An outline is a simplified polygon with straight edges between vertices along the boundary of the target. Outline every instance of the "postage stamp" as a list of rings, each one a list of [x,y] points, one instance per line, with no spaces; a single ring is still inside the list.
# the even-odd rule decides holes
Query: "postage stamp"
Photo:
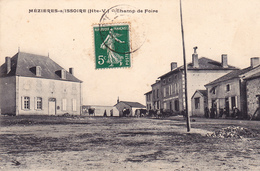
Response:
[[[96,69],[115,68],[131,67],[130,50],[130,38],[129,34],[130,28],[129,24],[107,24],[105,25],[98,25],[93,27],[94,31],[94,41],[95,55],[95,59]]]

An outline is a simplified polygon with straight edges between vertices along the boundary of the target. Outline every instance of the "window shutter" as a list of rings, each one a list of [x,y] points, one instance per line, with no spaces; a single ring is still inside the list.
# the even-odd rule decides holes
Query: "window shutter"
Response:
[[[24,97],[22,95],[21,100],[21,109],[24,110]]]
[[[37,97],[34,97],[34,109],[37,110]]]

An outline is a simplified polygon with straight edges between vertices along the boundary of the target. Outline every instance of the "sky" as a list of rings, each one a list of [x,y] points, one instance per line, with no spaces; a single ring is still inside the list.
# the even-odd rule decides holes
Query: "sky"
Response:
[[[145,93],[151,90],[151,86],[158,77],[169,71],[171,62],[177,62],[178,66],[183,64],[179,0],[119,0],[110,1],[104,0],[58,0],[54,1],[46,0],[0,0],[0,64],[4,63],[6,56],[13,56],[19,51],[48,56],[65,69],[74,68],[75,76],[83,81],[82,85],[83,105],[114,105],[117,99],[128,101],[135,101],[145,104]],[[249,67],[251,57],[260,57],[260,0],[182,0],[183,21],[187,62],[191,62],[191,56],[193,52],[193,47],[197,46],[198,57],[207,57],[217,61],[221,61],[221,54],[228,54],[228,64],[241,68]],[[90,9],[105,10],[117,5],[119,9],[126,6],[137,11],[133,14],[128,13],[114,14],[120,16],[112,23],[129,23],[131,27],[130,37],[132,48],[141,47],[131,55],[132,68],[95,69],[95,56],[93,30],[93,26],[99,23],[103,13],[29,13],[29,9]],[[145,9],[158,12],[144,14]],[[143,13],[136,13],[139,8]]]

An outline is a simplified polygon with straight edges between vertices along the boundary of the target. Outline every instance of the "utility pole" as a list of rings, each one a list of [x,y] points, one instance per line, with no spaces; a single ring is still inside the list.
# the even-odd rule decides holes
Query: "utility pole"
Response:
[[[181,25],[182,41],[183,50],[183,54],[184,70],[185,86],[185,112],[186,116],[187,128],[187,132],[190,132],[191,127],[190,124],[190,117],[188,111],[188,105],[187,90],[187,68],[186,61],[185,50],[184,35],[183,25],[182,14],[182,5],[181,0],[180,1],[180,11]]]

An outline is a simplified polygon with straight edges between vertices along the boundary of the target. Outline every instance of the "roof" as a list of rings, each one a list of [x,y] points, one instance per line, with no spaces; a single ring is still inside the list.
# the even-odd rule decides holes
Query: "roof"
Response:
[[[227,66],[229,67],[222,67],[222,66],[221,62],[218,62],[214,60],[204,57],[202,57],[198,59],[198,63],[199,67],[193,67],[193,65],[192,63],[188,63],[187,66],[187,70],[236,70],[239,69],[233,66],[229,65]],[[180,70],[183,70],[184,68],[183,64],[182,66],[179,67],[159,77],[159,78],[164,77]]]
[[[141,108],[145,108],[147,107],[143,105],[138,102],[131,102],[123,101],[118,102],[121,103],[121,102],[126,104],[130,106],[130,107]]]
[[[257,73],[245,78],[245,80],[249,80],[257,78],[260,78],[260,72]]]
[[[150,91],[145,93],[144,95],[149,94],[153,93],[152,92],[152,90]]]
[[[150,86],[153,86],[157,84],[160,84],[161,81],[159,80],[155,80],[157,81]]]
[[[236,78],[239,78],[239,76],[248,72],[252,70],[253,69],[255,68],[249,67],[239,70],[235,70],[229,73],[228,73],[221,77],[205,85],[206,86],[211,85],[225,81]]]
[[[193,98],[196,93],[197,92],[201,94],[202,96],[207,97],[207,90],[196,90],[192,97],[190,98]]]
[[[49,57],[33,54],[22,52],[18,52],[18,53],[14,55],[11,59],[11,70],[7,75],[6,70],[6,66],[5,62],[4,64],[0,66],[0,77],[17,76],[33,77],[40,78],[52,79],[59,80],[77,82],[82,82],[82,81],[78,79],[73,75],[70,73],[66,71],[66,79],[62,79],[59,74],[58,71],[59,71],[65,68],[63,68],[51,59]],[[41,66],[41,76],[36,76],[35,72],[33,72],[33,68],[37,66]]]

